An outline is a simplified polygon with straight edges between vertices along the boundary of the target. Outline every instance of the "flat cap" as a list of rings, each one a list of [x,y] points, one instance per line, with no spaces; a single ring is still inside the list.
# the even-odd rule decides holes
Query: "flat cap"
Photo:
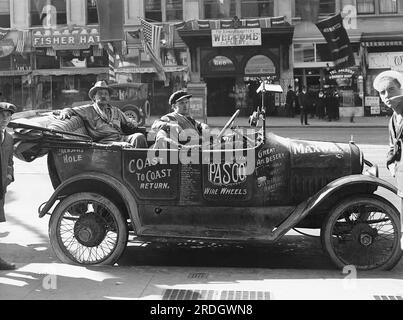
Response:
[[[169,100],[169,104],[172,105],[173,105],[177,102],[183,99],[187,98],[191,98],[192,96],[192,95],[183,90],[180,90],[175,92],[170,96]]]
[[[15,113],[17,109],[15,105],[7,102],[0,102],[0,111],[9,111],[13,114]]]

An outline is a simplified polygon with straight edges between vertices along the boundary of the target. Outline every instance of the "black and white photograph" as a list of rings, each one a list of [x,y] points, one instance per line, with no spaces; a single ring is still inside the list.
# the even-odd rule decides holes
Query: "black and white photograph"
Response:
[[[0,301],[39,301],[131,301],[142,319],[217,317],[252,319],[266,313],[271,302],[283,300],[353,300],[380,301],[403,300],[403,158],[403,0],[0,0]]]

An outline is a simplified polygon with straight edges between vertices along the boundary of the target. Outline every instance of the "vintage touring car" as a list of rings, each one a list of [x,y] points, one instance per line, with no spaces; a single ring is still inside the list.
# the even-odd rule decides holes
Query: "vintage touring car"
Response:
[[[46,115],[50,124],[44,127],[18,122],[11,123],[15,138],[15,157],[28,162],[46,154],[50,179],[55,190],[52,196],[39,209],[39,217],[50,215],[49,228],[50,243],[57,257],[63,262],[86,265],[113,264],[118,260],[127,245],[129,233],[147,241],[158,239],[197,240],[220,242],[269,243],[276,241],[293,228],[319,228],[323,247],[335,265],[340,268],[354,264],[359,270],[392,269],[401,258],[399,211],[389,201],[375,193],[379,187],[397,193],[394,186],[378,177],[377,166],[366,161],[358,146],[351,142],[346,144],[288,139],[266,132],[264,113],[255,114],[254,120],[261,118],[263,124],[261,128],[253,128],[253,134],[232,127],[239,112],[236,112],[217,136],[219,143],[230,127],[232,137],[241,136],[242,145],[234,148],[200,148],[195,162],[178,161],[184,153],[195,148],[162,150],[153,148],[150,140],[150,149],[136,149],[115,145],[94,144],[87,136],[81,120],[75,117],[63,122]]]

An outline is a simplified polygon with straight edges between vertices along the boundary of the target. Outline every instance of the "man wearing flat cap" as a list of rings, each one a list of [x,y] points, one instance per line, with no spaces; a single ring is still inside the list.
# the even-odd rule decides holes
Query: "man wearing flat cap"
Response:
[[[403,230],[403,166],[402,151],[403,129],[403,74],[397,71],[389,70],[381,73],[376,77],[373,84],[374,88],[378,91],[381,99],[385,105],[394,111],[389,123],[389,150],[387,154],[387,167],[390,171],[392,175],[396,178],[399,198],[401,196],[401,208],[400,212],[401,230]],[[403,250],[403,235],[401,238],[401,247]]]
[[[61,111],[59,118],[63,120],[72,116],[76,115],[82,118],[89,134],[95,142],[111,144],[126,144],[131,145],[136,148],[147,148],[147,142],[145,136],[140,133],[135,133],[138,129],[138,125],[136,121],[128,117],[118,108],[110,105],[110,95],[114,89],[109,87],[105,81],[98,81],[89,91],[88,95],[93,102],[92,104],[70,108],[66,108]]]
[[[13,139],[11,135],[6,131],[6,128],[11,119],[12,114],[16,112],[16,108],[13,104],[5,102],[0,102],[0,154],[1,172],[0,195],[0,222],[6,222],[4,209],[5,199],[5,195],[7,190],[7,186],[14,181],[13,160]],[[0,270],[11,270],[15,269],[15,265],[4,260],[0,257]]]
[[[167,143],[169,143],[171,147],[180,147],[183,145],[176,139],[172,139],[177,137],[185,130],[193,130],[201,137],[203,130],[207,130],[209,129],[208,125],[200,122],[192,118],[190,114],[190,99],[192,95],[183,90],[179,90],[172,94],[169,99],[169,103],[174,111],[163,116],[154,122],[151,128],[153,131],[157,132],[156,139],[156,146],[163,148],[167,148]]]

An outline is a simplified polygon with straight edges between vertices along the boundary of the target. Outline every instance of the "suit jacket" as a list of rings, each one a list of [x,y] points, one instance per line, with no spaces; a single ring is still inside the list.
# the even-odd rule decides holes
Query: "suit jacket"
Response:
[[[4,141],[0,145],[0,153],[1,173],[0,196],[0,222],[5,222],[4,204],[5,192],[6,194],[8,184],[14,181],[13,154],[13,138],[9,133],[5,132]],[[12,178],[8,178],[9,175]]]
[[[301,92],[298,96],[298,100],[300,107],[306,110],[309,109],[309,106],[311,102],[310,99],[308,92],[306,93]]]

